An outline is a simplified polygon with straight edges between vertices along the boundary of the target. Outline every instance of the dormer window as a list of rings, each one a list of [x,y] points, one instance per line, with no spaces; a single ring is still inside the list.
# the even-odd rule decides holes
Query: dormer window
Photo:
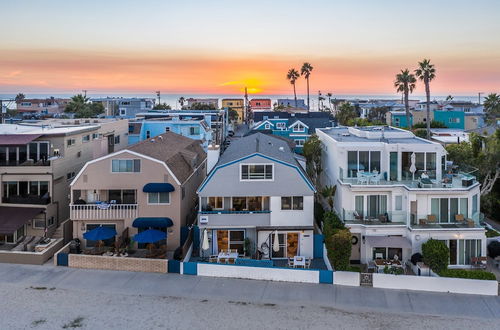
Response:
[[[268,130],[270,129],[270,124],[265,124],[265,129]]]
[[[245,180],[273,180],[273,164],[241,164],[241,173],[240,177],[242,181]]]
[[[293,132],[304,132],[305,130],[305,126],[303,126],[303,125],[299,123],[300,124],[295,125],[293,128]]]

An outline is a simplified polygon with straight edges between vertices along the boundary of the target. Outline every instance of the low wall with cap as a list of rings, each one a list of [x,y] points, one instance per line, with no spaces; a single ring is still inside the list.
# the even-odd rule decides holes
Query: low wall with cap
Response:
[[[124,257],[102,256],[97,256],[78,254],[68,254],[68,266],[75,268],[110,270],[130,271],[141,272],[166,273],[168,272],[168,259],[158,259],[136,258]]]

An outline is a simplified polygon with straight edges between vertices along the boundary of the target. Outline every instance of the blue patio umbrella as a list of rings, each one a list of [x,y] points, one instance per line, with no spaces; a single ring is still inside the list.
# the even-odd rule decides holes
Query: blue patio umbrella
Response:
[[[96,241],[105,240],[113,237],[117,235],[117,231],[113,228],[100,226],[98,227],[93,229],[89,231],[84,233],[83,236],[86,240],[91,240]]]
[[[139,243],[153,243],[157,242],[166,238],[166,233],[158,230],[153,229],[149,229],[149,230],[144,231],[135,235],[134,236],[134,241],[138,242]]]

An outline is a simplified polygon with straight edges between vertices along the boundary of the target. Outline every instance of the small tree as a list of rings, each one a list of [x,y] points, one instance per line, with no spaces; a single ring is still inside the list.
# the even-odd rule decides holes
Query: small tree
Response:
[[[330,205],[330,210],[333,211],[334,199],[335,194],[337,189],[337,186],[335,185],[333,186],[327,186],[323,187],[321,191],[321,195],[327,200],[329,207]]]
[[[171,106],[165,103],[160,103],[162,104],[158,104],[154,106],[153,110],[171,110]]]
[[[317,135],[313,134],[304,144],[303,149],[303,154],[306,159],[306,169],[307,173],[317,188],[319,186],[319,177],[322,171],[321,162],[322,151],[321,148],[321,143]]]
[[[332,235],[334,231],[340,229],[344,229],[346,228],[344,224],[340,219],[335,212],[329,211],[326,212],[324,212],[323,217],[324,227],[326,231],[327,228],[331,230]]]
[[[422,252],[424,261],[434,272],[438,273],[448,268],[450,252],[446,244],[442,241],[438,240],[430,239],[422,245]]]
[[[348,125],[349,120],[357,117],[357,115],[355,107],[349,103],[343,103],[339,108],[336,115],[337,120],[340,125]]]
[[[336,230],[334,234],[330,236],[325,238],[327,244],[329,261],[330,260],[334,269],[338,271],[345,271],[349,270],[350,263],[351,249],[351,234],[349,229],[340,229]]]

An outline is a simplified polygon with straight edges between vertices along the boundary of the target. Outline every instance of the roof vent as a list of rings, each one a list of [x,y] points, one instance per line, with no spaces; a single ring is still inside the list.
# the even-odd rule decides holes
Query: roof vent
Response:
[[[280,146],[282,147],[279,147],[279,150],[282,152],[284,152],[284,147]]]
[[[348,133],[342,133],[342,136],[350,136],[350,134]]]
[[[159,140],[163,140],[163,138],[161,135],[159,136],[158,137]]]
[[[155,139],[151,139],[150,141],[154,143],[155,141]]]

